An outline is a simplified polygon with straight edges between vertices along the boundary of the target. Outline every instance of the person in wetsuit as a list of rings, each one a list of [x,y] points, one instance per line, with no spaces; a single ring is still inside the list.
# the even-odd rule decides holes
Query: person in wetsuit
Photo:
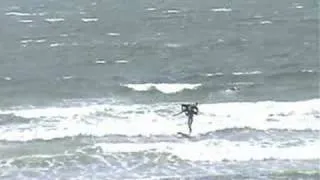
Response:
[[[197,103],[193,104],[181,104],[181,112],[175,115],[178,115],[184,112],[185,114],[188,118],[188,122],[189,134],[192,133],[192,126],[191,128],[193,121],[193,116],[198,114],[199,111],[197,105],[199,104]]]

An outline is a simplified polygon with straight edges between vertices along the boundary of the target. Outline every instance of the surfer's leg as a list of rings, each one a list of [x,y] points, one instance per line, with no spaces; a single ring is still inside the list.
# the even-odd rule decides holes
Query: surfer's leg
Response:
[[[191,128],[193,121],[193,117],[194,116],[190,115],[188,117],[188,122],[189,134],[192,133],[192,126]]]

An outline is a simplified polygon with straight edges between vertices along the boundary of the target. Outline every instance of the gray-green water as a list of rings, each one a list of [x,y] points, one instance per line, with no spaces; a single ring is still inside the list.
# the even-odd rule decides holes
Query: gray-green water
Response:
[[[294,1],[290,0],[276,1],[224,1],[220,0],[186,1],[163,0],[155,1],[103,0],[97,1],[27,0],[3,0],[0,8],[0,179],[172,179],[176,178],[205,179],[319,179],[320,119],[319,80],[319,10],[317,1]],[[179,103],[199,101],[200,115],[195,117],[192,139],[183,139],[175,134],[179,131],[187,132],[186,117],[173,115],[180,110]]]

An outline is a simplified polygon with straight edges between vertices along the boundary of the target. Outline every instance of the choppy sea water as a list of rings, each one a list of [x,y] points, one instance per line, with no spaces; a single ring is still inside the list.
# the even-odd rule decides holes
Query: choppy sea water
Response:
[[[221,1],[217,0],[191,1],[111,1],[72,1],[4,0],[0,8],[0,175],[1,179],[292,179],[320,179],[319,135],[320,127],[318,16],[318,1]],[[180,110],[180,103],[199,102],[200,114],[194,119],[192,138],[188,139],[177,136],[178,131],[187,132],[186,116],[172,116]]]

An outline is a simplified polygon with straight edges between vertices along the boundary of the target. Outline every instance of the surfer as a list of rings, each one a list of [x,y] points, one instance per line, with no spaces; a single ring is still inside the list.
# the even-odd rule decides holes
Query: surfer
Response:
[[[181,112],[180,112],[177,114],[174,115],[178,115],[184,112],[185,114],[188,118],[188,121],[189,135],[192,131],[192,126],[191,128],[193,121],[193,116],[198,114],[198,106],[197,108],[198,103],[197,102],[194,104],[181,104]]]

